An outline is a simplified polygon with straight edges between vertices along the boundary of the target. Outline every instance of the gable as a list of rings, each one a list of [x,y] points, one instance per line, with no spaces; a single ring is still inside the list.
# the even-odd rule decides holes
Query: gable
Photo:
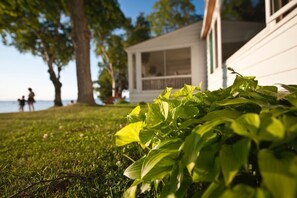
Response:
[[[164,35],[156,37],[151,39],[132,46],[126,49],[127,52],[131,52],[148,51],[164,49],[172,47],[191,45],[195,43],[201,42],[200,38],[200,34],[202,25],[202,21],[200,21],[195,23],[179,29],[170,33],[168,33]]]

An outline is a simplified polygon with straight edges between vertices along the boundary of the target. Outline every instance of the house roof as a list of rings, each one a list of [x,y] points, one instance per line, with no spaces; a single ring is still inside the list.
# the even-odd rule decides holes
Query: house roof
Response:
[[[182,34],[184,30],[185,31],[186,31],[194,26],[197,26],[197,30],[199,35],[199,31],[201,31],[202,21],[198,21],[198,22],[193,23],[189,25],[182,27],[172,32],[161,35],[147,40],[136,44],[128,47],[126,50],[127,52],[138,48],[144,47],[148,44],[157,42],[155,43],[157,43],[162,40],[162,41],[179,34]],[[196,36],[198,37],[198,35]]]
[[[202,38],[206,38],[208,32],[210,28],[212,20],[214,9],[216,4],[216,0],[205,0],[204,16],[202,28],[201,32],[201,36]]]

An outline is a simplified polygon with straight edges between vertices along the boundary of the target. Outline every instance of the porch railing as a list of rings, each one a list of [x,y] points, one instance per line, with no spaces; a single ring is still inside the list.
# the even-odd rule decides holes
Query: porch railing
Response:
[[[187,75],[188,76],[181,76],[175,77],[177,76],[171,77],[152,77],[142,78],[142,90],[161,90],[165,88],[166,87],[171,87],[175,89],[178,89],[184,86],[184,84],[190,84],[192,83],[191,76]]]

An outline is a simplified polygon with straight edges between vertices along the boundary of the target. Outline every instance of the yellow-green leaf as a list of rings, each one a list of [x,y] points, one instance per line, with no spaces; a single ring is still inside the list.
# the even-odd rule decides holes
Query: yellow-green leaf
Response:
[[[242,139],[232,145],[223,145],[223,146],[220,152],[220,161],[225,182],[227,186],[231,183],[241,167],[246,165],[247,163],[250,147],[250,140],[246,139]]]
[[[115,133],[116,141],[116,145],[119,146],[123,146],[129,144],[133,142],[138,142],[140,141],[139,137],[139,133],[142,128],[143,122],[139,121],[139,122],[132,123],[126,126],[119,131]]]
[[[296,167],[296,157],[284,158],[277,159],[271,151],[265,149],[260,151],[258,156],[259,160],[259,165],[262,177],[263,177],[264,184],[269,190],[272,193],[273,197],[288,197],[293,198],[297,197],[297,175],[292,172],[292,167]]]

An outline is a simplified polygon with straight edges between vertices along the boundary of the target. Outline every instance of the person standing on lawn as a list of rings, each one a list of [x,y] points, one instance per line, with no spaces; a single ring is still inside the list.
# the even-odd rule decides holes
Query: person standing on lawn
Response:
[[[25,96],[22,96],[22,99],[18,99],[19,105],[19,110],[20,112],[24,112],[24,108],[26,100],[25,101]]]
[[[27,102],[29,107],[29,111],[34,111],[34,107],[35,99],[34,100],[35,94],[31,88],[28,88],[29,92],[28,98]]]

